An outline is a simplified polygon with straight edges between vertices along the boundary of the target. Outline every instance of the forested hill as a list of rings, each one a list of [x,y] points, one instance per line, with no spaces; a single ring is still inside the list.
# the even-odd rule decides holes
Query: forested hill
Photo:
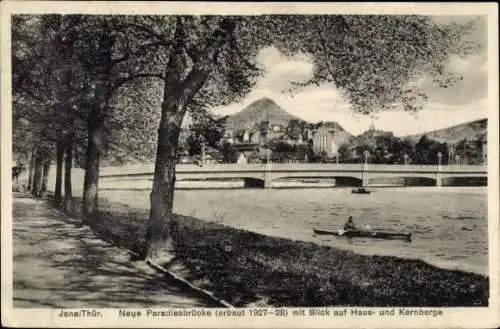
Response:
[[[477,140],[487,133],[487,119],[482,119],[457,125],[442,129],[436,130],[414,135],[405,136],[416,142],[424,135],[430,138],[437,140],[441,142],[452,143],[456,143],[460,141],[465,139],[470,140]]]

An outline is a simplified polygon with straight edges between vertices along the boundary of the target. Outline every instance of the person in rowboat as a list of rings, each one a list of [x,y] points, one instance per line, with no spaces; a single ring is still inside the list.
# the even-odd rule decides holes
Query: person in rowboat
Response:
[[[349,216],[348,220],[344,225],[343,231],[354,231],[358,230],[353,221],[353,217],[351,216]]]

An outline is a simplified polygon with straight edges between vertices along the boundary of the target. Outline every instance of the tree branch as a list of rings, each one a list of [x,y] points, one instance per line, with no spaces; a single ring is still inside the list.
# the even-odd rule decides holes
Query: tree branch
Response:
[[[128,22],[130,23],[126,23],[122,24],[122,27],[131,27],[143,32],[144,32],[156,38],[160,44],[161,44],[166,47],[170,47],[172,44],[172,42],[166,38],[165,37],[165,36],[156,32],[151,29],[150,29],[144,25]]]
[[[111,66],[113,66],[113,67],[122,62],[123,62],[127,61],[130,57],[130,53],[128,52],[127,51],[124,55],[118,58],[112,60],[111,62]]]
[[[19,91],[23,92],[35,100],[40,102],[44,102],[45,100],[43,98],[36,95],[30,90],[24,86],[20,86],[22,87],[19,87]]]
[[[197,62],[200,60],[201,56],[201,52],[193,47],[186,47],[186,52],[193,62]]]
[[[125,84],[139,78],[156,78],[161,80],[164,82],[166,81],[164,76],[162,74],[158,73],[137,73],[139,74],[134,74],[124,78],[120,79],[112,85],[111,89],[112,93]]]
[[[192,69],[187,76],[182,82],[180,86],[180,90],[183,90],[183,98],[181,101],[181,110],[176,115],[175,121],[181,123],[188,106],[196,94],[204,85],[213,68],[214,58],[216,58],[220,52],[224,43],[230,41],[230,38],[235,27],[235,23],[230,19],[223,18],[218,27],[213,33],[200,55],[199,59],[194,64]]]
[[[259,69],[258,67],[251,63],[246,59],[246,57],[238,46],[234,34],[231,33],[230,36],[230,43],[231,47],[236,53],[247,67],[253,70],[258,71]]]

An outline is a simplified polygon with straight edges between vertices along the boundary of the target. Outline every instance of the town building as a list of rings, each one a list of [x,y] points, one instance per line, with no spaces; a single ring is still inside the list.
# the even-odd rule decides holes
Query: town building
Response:
[[[325,152],[329,156],[334,156],[338,151],[338,146],[335,140],[335,130],[330,127],[324,126],[319,128],[314,134],[313,139],[313,151],[318,154]]]
[[[270,124],[266,134],[266,140],[278,139],[283,137],[285,135],[286,131],[286,127],[282,126],[284,125],[276,124]]]
[[[226,130],[223,135],[221,139],[221,143],[227,142],[231,144],[245,144],[249,143],[256,144],[260,143],[261,135],[259,130],[249,129],[240,129],[236,130]]]
[[[486,132],[481,135],[480,135],[478,139],[481,144],[481,148],[482,158],[483,164],[487,164],[487,132]]]
[[[287,144],[292,145],[297,145],[302,144],[304,143],[303,134],[299,132],[300,133],[295,134],[289,133],[285,135],[283,139]]]
[[[244,153],[240,153],[240,154],[237,160],[237,164],[247,164],[248,162],[247,158]]]
[[[221,139],[221,144],[226,143],[233,144],[234,142],[233,136],[234,132],[231,130],[226,130],[223,135]]]

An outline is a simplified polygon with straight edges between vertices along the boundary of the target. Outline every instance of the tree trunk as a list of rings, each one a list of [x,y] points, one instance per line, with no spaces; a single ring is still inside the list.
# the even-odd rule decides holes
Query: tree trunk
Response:
[[[93,105],[87,119],[88,140],[85,167],[85,172],[83,198],[83,220],[82,224],[86,224],[90,219],[94,219],[97,214],[98,206],[98,189],[99,167],[100,158],[102,150],[102,133],[103,117],[108,109],[109,102],[114,92],[114,85],[111,73],[114,64],[112,57],[115,38],[111,34],[101,35],[95,61],[95,65],[94,69],[97,74],[95,82],[97,91]]]
[[[58,140],[56,147],[56,170],[55,191],[55,200],[58,205],[61,201],[62,199],[62,182],[64,154],[64,146],[63,142],[59,141]]]
[[[88,121],[88,142],[86,158],[86,166],[84,182],[83,201],[83,216],[84,214],[83,224],[87,224],[89,219],[91,219],[95,215],[98,208],[98,190],[99,168],[100,157],[102,149],[102,124],[100,116],[96,112],[98,111],[93,111],[89,114]]]
[[[36,154],[37,152],[36,148],[34,147],[31,153],[29,170],[28,179],[28,188],[27,186],[28,191],[31,191],[33,184],[34,173],[35,165]]]
[[[72,138],[68,137],[67,141],[65,142],[64,149],[65,154],[64,167],[64,200],[63,209],[66,211],[71,212],[72,208],[72,185],[71,174],[73,162],[73,149],[72,151],[73,143]]]
[[[36,152],[33,180],[32,187],[32,195],[37,198],[40,196],[41,184],[42,183],[43,165],[44,163],[43,158],[39,151]]]
[[[171,243],[170,236],[172,225],[173,206],[175,182],[175,165],[177,161],[177,155],[181,123],[187,103],[183,97],[186,90],[179,90],[184,72],[186,68],[183,59],[183,50],[185,39],[182,19],[178,16],[174,36],[175,43],[166,68],[163,101],[161,111],[161,117],[158,132],[158,137],[154,177],[152,191],[150,195],[150,214],[146,234],[146,241],[142,255],[146,260],[163,258],[160,252],[167,251],[165,248]]]
[[[49,171],[50,171],[51,162],[50,158],[44,161],[43,166],[42,181],[41,183],[40,196],[44,198],[47,192],[47,187]]]
[[[170,238],[170,234],[172,227],[172,221],[175,181],[175,169],[180,130],[180,126],[165,114],[162,118],[158,132],[158,142],[154,177],[152,191],[150,195],[150,216],[146,233],[146,245],[143,254],[146,259],[160,258],[160,252],[171,243]]]
[[[203,86],[210,72],[213,61],[217,56],[221,48],[234,28],[234,24],[224,20],[220,24],[221,28],[217,29],[199,57],[195,60],[192,68],[185,77],[185,73],[188,69],[184,60],[186,36],[182,17],[177,17],[173,41],[173,51],[169,54],[169,58],[165,73],[165,83],[161,117],[158,133],[158,140],[153,187],[150,196],[150,216],[146,233],[146,243],[142,255],[147,260],[157,258],[162,258],[161,252],[169,250],[162,249],[171,243],[172,220],[175,180],[175,166],[177,159],[180,129],[185,112],[193,97]]]

